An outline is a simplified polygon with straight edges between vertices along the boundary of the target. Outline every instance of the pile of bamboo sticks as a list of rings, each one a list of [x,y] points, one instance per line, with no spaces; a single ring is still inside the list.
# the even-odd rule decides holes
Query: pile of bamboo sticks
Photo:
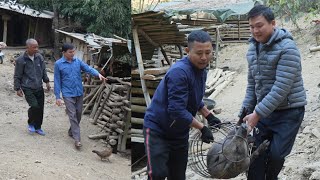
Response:
[[[100,132],[96,134],[89,135],[89,139],[102,139],[104,143],[111,145],[113,147],[117,146],[117,150],[122,151],[126,150],[126,144],[128,140],[130,140],[129,132],[130,126],[131,112],[130,99],[131,83],[122,81],[118,78],[111,77],[107,77],[107,79],[114,82],[109,84],[110,83],[103,82],[98,85],[84,85],[85,88],[94,88],[88,95],[84,97],[85,102],[89,102],[84,105],[83,113],[90,113],[89,117],[91,122],[96,125],[100,127]]]
[[[232,81],[234,73],[236,72],[228,71],[223,71],[223,69],[215,68],[217,69],[210,70],[208,71],[206,84],[206,88],[205,93],[207,94],[209,99],[214,99],[228,84]]]

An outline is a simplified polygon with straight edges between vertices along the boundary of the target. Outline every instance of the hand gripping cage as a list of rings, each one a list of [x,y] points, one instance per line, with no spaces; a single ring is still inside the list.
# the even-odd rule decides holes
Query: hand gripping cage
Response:
[[[241,140],[245,141],[247,146],[249,150],[249,154],[245,154],[244,153],[243,158],[239,159],[234,158],[224,150],[226,140],[231,138],[235,136],[236,135],[228,136],[229,132],[235,129],[236,125],[236,123],[226,122],[219,124],[220,128],[217,127],[217,125],[215,126],[210,127],[211,130],[214,138],[213,142],[209,144],[205,143],[202,142],[201,137],[201,132],[197,130],[193,131],[190,135],[189,142],[189,150],[188,165],[194,172],[203,177],[209,178],[211,177],[208,171],[207,164],[207,154],[210,148],[216,143],[221,145],[222,149],[221,154],[223,154],[226,159],[227,160],[233,162],[239,162],[243,160],[247,157],[251,155],[251,149],[252,149],[251,145],[249,146],[246,139],[242,137],[238,136],[239,140]]]

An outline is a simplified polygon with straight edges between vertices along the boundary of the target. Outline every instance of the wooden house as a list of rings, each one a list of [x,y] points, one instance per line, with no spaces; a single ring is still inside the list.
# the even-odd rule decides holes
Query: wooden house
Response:
[[[16,3],[16,1],[0,1],[0,17],[1,15],[0,24],[0,40],[4,42],[9,46],[14,47],[21,46],[25,46],[25,42],[28,38],[32,38],[36,39],[41,47],[48,46],[52,46],[53,35],[52,26],[53,12],[45,11],[39,11],[29,8],[28,6]]]

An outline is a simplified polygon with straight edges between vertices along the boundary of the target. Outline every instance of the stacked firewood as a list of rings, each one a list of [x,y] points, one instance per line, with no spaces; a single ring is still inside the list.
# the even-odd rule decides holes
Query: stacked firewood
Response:
[[[83,98],[89,102],[85,104],[83,112],[85,113],[89,112],[91,114],[89,116],[92,123],[100,127],[100,132],[96,134],[89,135],[89,139],[102,139],[104,143],[112,146],[113,147],[117,147],[117,150],[124,151],[126,147],[127,140],[130,140],[129,133],[131,115],[130,96],[131,87],[131,83],[122,81],[118,78],[108,77],[108,82],[113,80],[113,83],[109,83],[103,82],[95,87],[88,95]],[[89,87],[93,86],[86,85],[84,87]]]
[[[225,72],[223,69],[215,68],[217,69],[210,70],[208,71],[206,84],[206,88],[205,92],[209,99],[213,99],[229,84],[232,80],[235,73],[227,70]]]

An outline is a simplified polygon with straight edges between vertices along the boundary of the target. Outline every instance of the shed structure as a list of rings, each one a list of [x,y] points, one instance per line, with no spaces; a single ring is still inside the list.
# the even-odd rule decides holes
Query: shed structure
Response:
[[[16,1],[0,1],[0,17],[1,15],[0,24],[0,40],[5,43],[9,46],[14,47],[21,46],[25,46],[25,41],[29,38],[33,38],[37,40],[40,46],[44,47],[45,46],[51,46],[52,44],[53,35],[52,26],[53,12],[47,11],[38,11],[34,9],[29,8],[28,6],[16,3]]]

